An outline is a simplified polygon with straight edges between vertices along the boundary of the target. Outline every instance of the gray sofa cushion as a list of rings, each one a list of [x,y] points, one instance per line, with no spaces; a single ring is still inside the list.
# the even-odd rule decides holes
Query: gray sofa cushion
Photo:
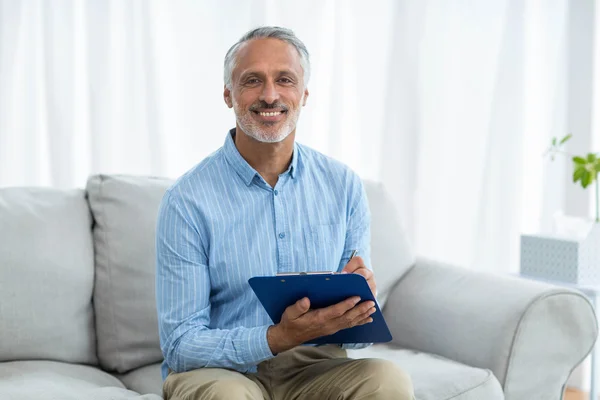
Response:
[[[390,360],[396,363],[412,377],[416,400],[503,400],[504,396],[501,386],[491,371],[468,366],[435,355],[403,349],[390,344],[378,344],[362,350],[347,350],[350,358],[378,358]]]
[[[88,198],[95,222],[93,232],[95,250],[96,276],[94,294],[94,303],[96,318],[99,361],[104,370],[122,373],[143,366],[162,361],[162,355],[159,345],[158,328],[155,295],[155,225],[160,202],[167,188],[173,183],[168,179],[126,176],[101,176],[91,176],[87,183]]]
[[[0,363],[0,392],[2,400],[113,400],[117,399],[122,400],[128,399],[145,400],[160,400],[161,396],[151,395],[141,396],[137,393],[126,389],[118,379],[94,367],[47,361],[20,361],[14,362]]]
[[[158,363],[140,368],[123,375],[117,375],[115,376],[124,383],[126,387],[141,394],[151,394],[162,395],[162,389],[163,383],[161,373],[161,363]]]
[[[0,188],[0,361],[43,359],[96,364],[96,353],[93,309],[91,303],[94,277],[93,248],[91,233],[91,217],[83,190],[58,190],[42,188]]]

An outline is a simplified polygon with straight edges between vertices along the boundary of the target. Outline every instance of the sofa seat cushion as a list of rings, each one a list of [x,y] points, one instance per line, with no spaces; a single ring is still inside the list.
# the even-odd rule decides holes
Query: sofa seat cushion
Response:
[[[347,350],[350,358],[381,358],[396,362],[403,369],[411,375],[415,388],[416,400],[504,400],[504,395],[499,383],[493,374],[488,370],[470,367],[441,357],[425,353],[402,349],[392,345],[375,345],[366,349],[360,350]],[[144,367],[140,368],[123,375],[117,375],[127,388],[142,394],[151,394],[162,395],[162,381],[159,363]]]
[[[352,358],[381,358],[395,362],[412,377],[415,388],[415,395],[417,400],[482,400],[504,400],[504,395],[496,377],[487,369],[474,368],[463,364],[430,354],[407,350],[391,345],[375,345],[362,350],[348,350],[348,356]],[[162,391],[162,379],[160,373],[160,363],[140,368],[123,375],[116,375],[128,388],[137,392],[161,395]]]
[[[116,378],[105,372],[95,367],[51,361],[17,361],[0,363],[0,399],[5,400],[110,400],[116,399],[161,400],[161,396],[151,395],[143,396],[133,391],[127,390],[123,384]]]
[[[412,377],[416,400],[504,400],[504,395],[500,384],[491,371],[472,367],[434,355],[400,348],[390,344],[378,344],[362,350],[347,350],[350,358],[380,358],[392,361],[396,363]]]
[[[142,394],[151,394],[162,395],[162,388],[161,363],[156,363],[132,371],[126,374],[120,375],[114,375],[129,389]]]

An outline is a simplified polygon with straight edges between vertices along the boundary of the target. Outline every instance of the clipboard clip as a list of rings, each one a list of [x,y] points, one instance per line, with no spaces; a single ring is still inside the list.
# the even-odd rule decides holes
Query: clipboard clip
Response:
[[[307,272],[301,271],[303,272],[285,272],[277,273],[276,276],[287,276],[306,275],[326,275],[341,274],[341,272],[333,271],[325,271]],[[350,260],[355,257],[358,251],[357,250],[353,250],[349,258],[349,260]]]
[[[285,272],[277,273],[276,276],[286,276],[307,275],[328,275],[337,274],[337,272],[333,271],[323,271],[311,272],[307,272],[301,271],[303,272]]]

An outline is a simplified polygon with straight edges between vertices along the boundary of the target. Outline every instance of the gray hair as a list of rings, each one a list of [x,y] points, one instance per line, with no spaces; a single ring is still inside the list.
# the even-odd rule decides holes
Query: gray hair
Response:
[[[275,38],[286,42],[295,47],[301,58],[301,65],[303,69],[304,77],[304,86],[306,89],[310,76],[310,60],[308,51],[303,42],[296,37],[292,30],[285,28],[273,26],[267,26],[254,29],[248,32],[236,43],[228,50],[224,60],[224,78],[225,86],[231,90],[232,86],[232,74],[237,62],[236,58],[238,50],[243,43],[253,39],[262,38]]]

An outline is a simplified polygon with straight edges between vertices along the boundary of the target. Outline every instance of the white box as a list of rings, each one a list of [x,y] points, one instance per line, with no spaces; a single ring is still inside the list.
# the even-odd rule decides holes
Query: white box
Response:
[[[589,286],[600,286],[600,223],[594,223],[582,236],[572,238],[547,235],[521,235],[521,274],[527,276],[544,280]]]

